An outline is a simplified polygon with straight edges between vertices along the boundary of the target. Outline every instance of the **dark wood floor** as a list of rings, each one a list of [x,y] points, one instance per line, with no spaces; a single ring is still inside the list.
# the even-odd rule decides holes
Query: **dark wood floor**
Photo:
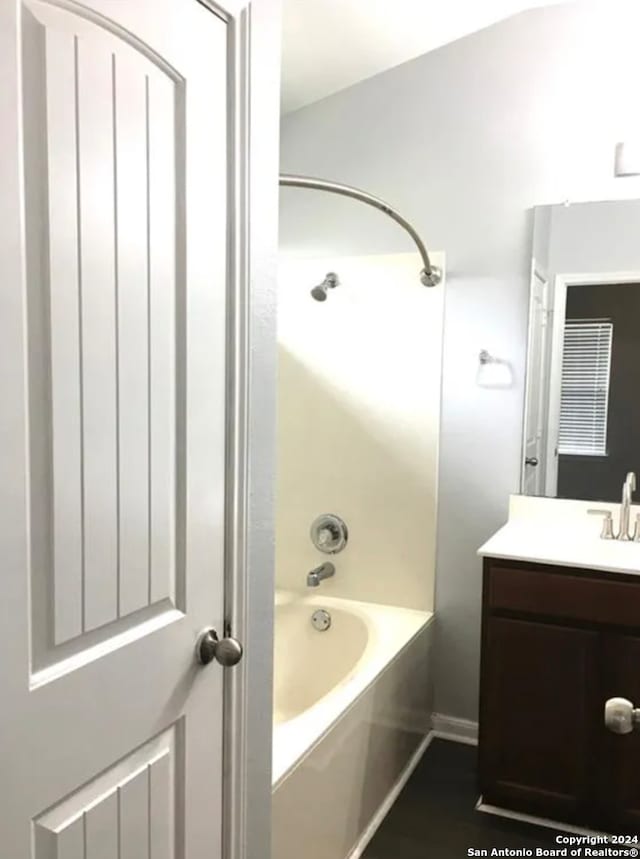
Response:
[[[468,856],[470,848],[531,848],[555,845],[558,832],[474,811],[478,797],[476,781],[476,747],[436,739],[430,746],[385,820],[365,851],[362,859],[426,859],[431,856],[440,859],[456,859]]]

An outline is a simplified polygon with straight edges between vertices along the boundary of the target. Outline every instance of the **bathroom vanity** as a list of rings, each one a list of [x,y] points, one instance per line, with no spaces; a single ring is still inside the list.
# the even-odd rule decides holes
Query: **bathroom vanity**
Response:
[[[483,556],[483,596],[479,758],[480,786],[483,804],[610,832],[640,833],[640,732],[613,734],[604,724],[605,701],[618,696],[640,702],[640,544],[599,539],[599,526],[588,518],[585,502],[512,498],[510,522],[479,551]]]

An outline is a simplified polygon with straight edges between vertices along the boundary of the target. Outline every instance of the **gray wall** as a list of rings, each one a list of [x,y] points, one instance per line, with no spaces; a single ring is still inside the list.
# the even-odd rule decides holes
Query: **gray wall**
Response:
[[[549,251],[547,265],[551,275],[564,274],[640,271],[640,200],[599,202],[568,206],[561,205],[541,208],[540,232],[545,233],[545,221],[548,221]],[[539,231],[538,216],[536,212],[536,235]]]
[[[508,495],[518,489],[532,206],[569,199],[640,196],[637,179],[612,181],[614,142],[629,136],[637,101],[636,85],[640,64],[634,43],[638,28],[615,22],[610,3],[555,7],[525,13],[375,77],[283,118],[282,171],[317,175],[361,186],[397,205],[415,223],[431,248],[446,251],[448,268],[444,366],[436,604],[438,623],[436,678],[436,711],[469,720],[477,717],[481,568],[475,553],[478,546],[506,520]],[[351,201],[294,189],[282,190],[281,243],[288,252],[377,253],[411,249],[401,231],[380,214]],[[478,353],[483,347],[513,363],[516,380],[511,390],[484,390],[475,385]]]

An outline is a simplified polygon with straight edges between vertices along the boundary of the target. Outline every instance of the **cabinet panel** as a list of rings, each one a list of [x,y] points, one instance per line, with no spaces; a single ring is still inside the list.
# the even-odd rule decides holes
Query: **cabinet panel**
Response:
[[[503,610],[595,624],[609,624],[630,627],[640,626],[640,588],[634,577],[627,576],[622,579],[609,574],[589,573],[585,571],[540,568],[533,565],[529,568],[496,564],[491,567],[488,601],[492,610]]]
[[[605,729],[601,719],[602,752],[594,773],[597,786],[598,800],[605,816],[605,823],[612,829],[619,828],[624,832],[640,833],[640,730],[636,729],[632,734],[616,735]],[[625,697],[640,707],[640,637],[618,634],[608,634],[603,637],[602,685],[603,689],[601,715],[604,702],[609,697]]]
[[[587,819],[591,802],[589,782],[590,750],[597,729],[598,699],[597,682],[598,632],[490,616],[485,618],[483,638],[480,744],[480,785],[485,802],[561,820],[583,821]]]

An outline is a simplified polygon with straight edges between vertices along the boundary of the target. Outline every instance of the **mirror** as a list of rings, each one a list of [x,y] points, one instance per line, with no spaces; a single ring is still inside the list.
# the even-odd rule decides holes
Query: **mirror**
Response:
[[[537,207],[535,211],[531,278],[521,491],[525,494],[604,501],[619,501],[626,472],[640,472],[640,199]]]

